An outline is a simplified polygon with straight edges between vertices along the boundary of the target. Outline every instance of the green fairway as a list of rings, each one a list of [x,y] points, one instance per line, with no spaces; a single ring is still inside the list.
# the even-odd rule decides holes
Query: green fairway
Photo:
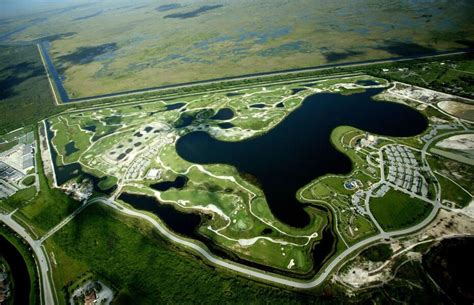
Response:
[[[392,231],[412,226],[424,219],[428,215],[432,208],[431,204],[425,202],[415,198],[413,198],[403,193],[392,190],[390,190],[381,198],[372,198],[370,201],[370,208],[376,219],[384,230]]]

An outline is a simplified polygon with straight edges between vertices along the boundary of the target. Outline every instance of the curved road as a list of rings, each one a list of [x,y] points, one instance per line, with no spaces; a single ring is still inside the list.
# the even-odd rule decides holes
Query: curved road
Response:
[[[318,286],[324,282],[337,266],[339,263],[359,249],[370,244],[380,240],[412,233],[421,229],[430,223],[436,216],[441,207],[439,193],[437,200],[432,202],[433,208],[429,216],[415,226],[406,229],[389,232],[385,232],[379,227],[380,232],[376,235],[361,241],[347,248],[341,253],[332,259],[313,279],[306,281],[290,278],[256,269],[240,264],[222,259],[212,254],[209,250],[198,245],[171,232],[156,220],[150,216],[117,204],[115,201],[107,198],[97,198],[85,203],[72,214],[66,218],[48,232],[39,240],[34,240],[24,228],[11,217],[13,213],[9,214],[0,214],[0,221],[7,225],[24,239],[30,246],[33,250],[37,258],[37,265],[40,272],[41,281],[40,290],[43,296],[42,303],[47,305],[51,304],[55,304],[53,289],[49,276],[50,265],[44,248],[41,243],[65,225],[90,204],[100,202],[124,214],[146,220],[156,228],[161,234],[175,243],[193,250],[214,265],[231,270],[245,276],[277,284],[299,289],[310,289]],[[421,151],[423,161],[427,166],[426,157],[427,150],[431,143],[443,136],[459,133],[459,131],[452,131],[434,137],[426,143]]]
[[[382,239],[412,233],[419,230],[428,224],[433,220],[441,206],[439,204],[435,205],[430,215],[421,222],[414,226],[406,229],[390,232],[384,232],[361,241],[349,247],[337,256],[320,272],[310,281],[304,281],[278,275],[256,269],[236,263],[227,261],[215,256],[206,249],[188,240],[182,238],[171,232],[157,221],[150,216],[122,206],[107,198],[98,198],[102,203],[124,214],[146,220],[156,228],[161,234],[175,243],[198,252],[204,258],[213,264],[233,271],[245,276],[298,289],[310,289],[320,285],[324,282],[338,264],[355,251],[365,246]]]
[[[44,248],[40,242],[32,238],[26,230],[11,217],[13,213],[9,214],[0,214],[0,221],[4,223],[22,237],[29,245],[34,252],[37,259],[37,266],[39,270],[40,284],[40,294],[44,295],[42,299],[41,297],[42,304],[48,305],[55,304],[55,300],[53,295],[52,288],[49,277],[49,263]]]

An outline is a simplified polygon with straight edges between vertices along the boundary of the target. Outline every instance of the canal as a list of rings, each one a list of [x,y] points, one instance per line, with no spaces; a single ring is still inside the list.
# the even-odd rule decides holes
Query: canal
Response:
[[[30,276],[26,263],[23,257],[16,247],[8,240],[4,236],[0,234],[0,257],[4,258],[10,267],[11,273],[11,280],[13,281],[12,290],[12,296],[14,300],[14,304],[26,305],[29,304],[29,298],[31,289]]]

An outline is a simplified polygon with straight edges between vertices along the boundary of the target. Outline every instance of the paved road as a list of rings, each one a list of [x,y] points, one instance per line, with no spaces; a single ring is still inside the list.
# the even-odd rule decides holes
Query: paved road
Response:
[[[153,218],[143,213],[120,206],[112,200],[105,198],[98,198],[102,203],[127,215],[143,219],[147,221],[155,227],[161,234],[175,243],[198,252],[204,258],[213,264],[233,271],[252,278],[300,289],[311,289],[323,283],[339,263],[359,249],[365,246],[382,239],[411,233],[419,230],[431,222],[438,212],[440,205],[435,205],[431,213],[425,220],[410,228],[376,235],[352,245],[336,257],[319,273],[312,279],[308,281],[299,280],[274,274],[256,269],[236,263],[227,261],[215,256],[206,249],[188,240],[182,238],[174,234],[167,229]]]
[[[33,239],[24,228],[13,219],[12,220],[11,214],[0,214],[0,221],[4,223],[22,237],[29,245],[34,252],[37,259],[37,265],[39,269],[40,275],[40,294],[42,294],[45,299],[41,299],[42,304],[48,305],[55,304],[55,300],[53,294],[49,276],[49,263],[47,259],[46,253],[40,242]]]
[[[89,201],[86,201],[77,209],[71,214],[65,218],[57,225],[41,237],[42,238],[37,241],[42,244],[45,240],[58,231],[68,223],[83,210],[88,206],[93,203],[99,201],[94,199],[93,199]]]
[[[337,68],[358,67],[362,67],[377,64],[381,64],[408,61],[416,59],[424,59],[448,56],[466,54],[471,52],[471,50],[462,51],[446,52],[423,56],[417,56],[392,58],[377,60],[373,60],[358,62],[354,62],[339,64],[331,64],[305,68],[270,72],[266,72],[230,77],[219,78],[193,82],[160,86],[160,87],[131,90],[124,92],[113,93],[87,97],[70,99],[69,97],[62,103],[82,102],[106,99],[107,98],[114,98],[134,95],[152,92],[157,92],[170,89],[179,89],[226,82],[233,81],[248,80],[258,78],[276,76],[297,74],[304,72],[314,72],[328,70]],[[43,55],[41,52],[41,47],[38,43],[38,47],[46,70],[48,70],[47,64],[43,61]],[[52,86],[51,74],[47,73],[51,86]],[[57,104],[58,100],[54,91],[52,90]],[[62,84],[57,84],[57,87],[62,86]]]

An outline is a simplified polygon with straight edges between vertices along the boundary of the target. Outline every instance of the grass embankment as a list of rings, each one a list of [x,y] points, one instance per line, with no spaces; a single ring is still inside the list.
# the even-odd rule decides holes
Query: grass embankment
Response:
[[[382,198],[372,198],[370,202],[370,208],[374,216],[383,229],[389,231],[401,229],[415,225],[424,219],[430,212],[432,208],[432,205],[418,199],[409,196],[403,193],[392,190],[390,190]]]
[[[471,202],[473,198],[464,190],[450,180],[442,176],[437,174],[436,177],[441,187],[441,193],[442,199],[451,202],[455,203],[457,207],[462,208],[466,206]]]
[[[68,197],[60,189],[51,188],[49,182],[44,173],[42,160],[39,151],[36,155],[38,167],[38,174],[40,185],[40,190],[37,196],[26,206],[21,208],[14,216],[18,217],[29,224],[34,226],[38,234],[44,232],[56,225],[64,218],[75,210],[79,205],[79,203]]]
[[[112,210],[100,205],[93,205],[85,210],[61,230],[53,236],[48,248],[54,251],[60,272],[53,267],[54,276],[59,290],[79,277],[88,270],[109,280],[120,291],[115,304],[129,304],[133,299],[133,304],[167,304],[172,303],[189,304],[199,302],[211,304],[240,303],[244,301],[253,304],[263,303],[270,304],[287,304],[317,301],[314,296],[310,297],[281,289],[270,287],[237,277],[227,275],[224,271],[210,267],[166,243],[158,233],[145,222],[123,216]],[[61,249],[61,255],[58,255],[57,249]]]
[[[36,193],[36,188],[33,186],[28,188],[17,191],[16,193],[0,202],[0,206],[5,210],[10,212],[18,208],[19,208],[23,207],[26,203],[33,199]]]
[[[35,181],[35,176],[29,176],[25,177],[22,181],[23,184],[27,186],[31,186]]]
[[[39,280],[36,267],[36,264],[33,253],[27,245],[23,243],[20,239],[16,237],[12,231],[7,227],[2,224],[0,227],[0,236],[2,236],[10,242],[20,253],[24,260],[27,267],[30,280],[30,287],[29,304],[39,304],[40,302]],[[15,266],[10,266],[11,268],[15,268]],[[21,289],[21,286],[16,288]]]
[[[99,181],[98,186],[101,190],[105,191],[110,189],[116,185],[118,181],[118,180],[116,177],[112,176],[105,176]]]

